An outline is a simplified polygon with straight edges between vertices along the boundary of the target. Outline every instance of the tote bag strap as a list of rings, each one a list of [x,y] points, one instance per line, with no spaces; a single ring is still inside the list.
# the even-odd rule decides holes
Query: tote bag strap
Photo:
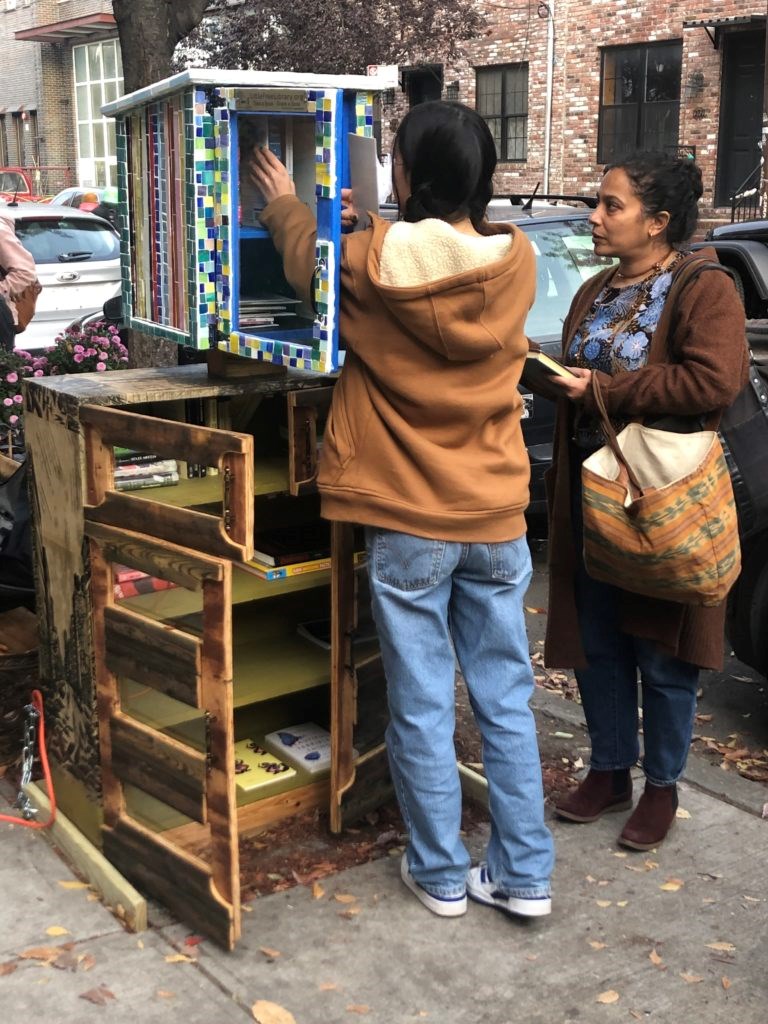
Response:
[[[630,494],[633,500],[642,495],[643,489],[636,475],[626,459],[618,442],[616,432],[608,415],[597,374],[593,373],[591,377],[591,385],[596,406],[599,414],[601,426],[608,445],[625,474],[630,486]]]

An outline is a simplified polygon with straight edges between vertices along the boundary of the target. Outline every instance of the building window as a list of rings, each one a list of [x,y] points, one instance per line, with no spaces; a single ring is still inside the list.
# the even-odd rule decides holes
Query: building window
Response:
[[[123,95],[123,78],[120,48],[117,39],[72,47],[73,58],[78,155],[78,180],[81,185],[100,187],[116,185],[116,144],[114,120],[101,115],[101,107]]]
[[[485,119],[494,138],[499,161],[516,162],[527,160],[528,94],[528,63],[476,69],[476,105],[478,113]]]
[[[611,163],[636,150],[667,150],[678,145],[682,45],[679,41],[628,47],[607,48],[602,51],[602,75],[599,116],[598,163]]]

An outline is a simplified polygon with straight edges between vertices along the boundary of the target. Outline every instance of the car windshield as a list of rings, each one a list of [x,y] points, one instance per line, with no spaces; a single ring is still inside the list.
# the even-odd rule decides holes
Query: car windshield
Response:
[[[590,225],[585,219],[572,219],[557,223],[525,223],[525,231],[534,248],[537,264],[537,286],[536,299],[526,321],[526,334],[535,339],[559,337],[572,300],[579,287],[594,274],[615,262],[612,258],[597,256],[593,250]]]
[[[119,239],[101,223],[64,216],[58,219],[46,218],[17,220],[15,225],[18,238],[33,257],[36,264],[45,264],[112,260],[119,258]]]

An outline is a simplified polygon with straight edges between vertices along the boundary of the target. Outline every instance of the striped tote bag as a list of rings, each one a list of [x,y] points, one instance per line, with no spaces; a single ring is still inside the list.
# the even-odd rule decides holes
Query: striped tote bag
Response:
[[[682,603],[709,606],[720,604],[737,578],[741,567],[737,516],[730,476],[717,432],[709,429],[685,434],[651,428],[633,421],[617,435],[606,413],[595,374],[591,377],[607,444],[587,458],[582,465],[585,566],[589,576],[641,595]]]

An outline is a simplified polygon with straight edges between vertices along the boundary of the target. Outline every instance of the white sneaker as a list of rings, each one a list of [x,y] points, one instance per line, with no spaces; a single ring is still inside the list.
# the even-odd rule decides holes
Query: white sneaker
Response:
[[[529,897],[507,896],[497,890],[489,875],[486,864],[481,864],[469,870],[467,886],[468,895],[474,900],[483,904],[493,906],[508,914],[529,918],[545,916],[551,913],[551,897]]]
[[[427,909],[440,917],[456,917],[464,915],[467,910],[467,895],[457,896],[437,896],[430,893],[418,884],[411,874],[408,865],[406,854],[404,853],[401,859],[401,878],[403,882]]]

